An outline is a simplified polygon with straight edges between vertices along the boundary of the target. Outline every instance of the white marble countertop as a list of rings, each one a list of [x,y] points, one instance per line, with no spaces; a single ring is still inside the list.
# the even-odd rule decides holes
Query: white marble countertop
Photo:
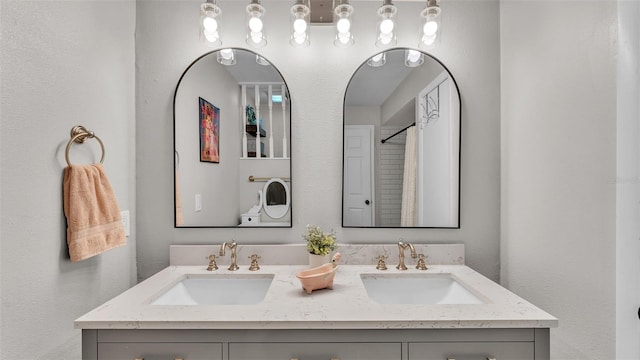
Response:
[[[557,319],[465,265],[431,265],[428,270],[421,271],[412,267],[405,271],[400,271],[391,266],[385,271],[376,270],[374,265],[339,265],[332,290],[326,289],[315,291],[311,294],[305,293],[295,275],[299,271],[309,267],[301,265],[261,265],[261,269],[256,272],[249,271],[246,265],[237,271],[228,271],[224,265],[214,272],[206,272],[206,266],[172,265],[79,318],[75,322],[75,327],[83,329],[378,329],[401,328],[415,329],[444,328],[548,328],[557,326]],[[382,305],[369,299],[360,277],[362,273],[395,274],[433,274],[450,273],[477,296],[484,300],[486,304],[444,305]],[[262,302],[254,305],[151,305],[152,301],[186,275],[274,274],[274,278]]]

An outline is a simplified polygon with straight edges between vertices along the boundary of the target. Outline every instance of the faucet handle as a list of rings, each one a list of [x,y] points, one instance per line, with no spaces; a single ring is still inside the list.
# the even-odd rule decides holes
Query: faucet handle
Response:
[[[207,257],[209,260],[209,264],[206,270],[209,271],[217,270],[218,268],[217,264],[216,263],[216,255],[212,254]]]
[[[256,254],[253,254],[247,258],[251,259],[251,263],[249,269],[251,271],[256,271],[260,269],[260,267],[257,260],[261,258]]]
[[[416,267],[416,269],[421,270],[427,270],[425,255],[421,253],[422,254],[418,254],[418,261]]]

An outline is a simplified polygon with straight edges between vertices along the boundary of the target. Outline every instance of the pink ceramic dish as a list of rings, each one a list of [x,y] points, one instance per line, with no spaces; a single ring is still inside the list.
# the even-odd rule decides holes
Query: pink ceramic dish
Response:
[[[332,289],[337,268],[337,264],[340,259],[340,252],[333,255],[331,263],[327,263],[311,269],[301,271],[296,274],[301,283],[304,290],[309,294],[314,290],[327,288]]]

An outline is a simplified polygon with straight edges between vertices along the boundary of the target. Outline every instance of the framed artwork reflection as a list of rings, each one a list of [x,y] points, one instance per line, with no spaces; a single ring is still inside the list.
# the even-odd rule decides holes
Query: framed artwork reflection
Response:
[[[220,118],[220,110],[215,106],[203,98],[199,98],[199,122],[200,144],[200,161],[203,162],[220,163],[219,146]]]

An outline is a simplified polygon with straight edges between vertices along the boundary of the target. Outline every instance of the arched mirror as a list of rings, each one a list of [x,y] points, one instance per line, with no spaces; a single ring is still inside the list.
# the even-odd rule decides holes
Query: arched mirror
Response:
[[[276,219],[268,215],[262,205],[262,193],[266,183],[273,178],[280,178],[288,190],[291,185],[290,111],[291,107],[288,88],[280,72],[265,58],[249,50],[234,48],[214,51],[198,58],[185,70],[177,85],[174,96],[175,204],[175,227],[219,227],[262,226],[291,227],[290,198],[287,194],[287,211]]]
[[[428,54],[413,49],[391,49],[374,56],[361,65],[353,75],[346,89],[344,100],[343,165],[343,227],[389,227],[459,228],[460,140],[461,112],[459,91],[452,75],[442,63]]]
[[[266,183],[263,190],[263,195],[264,199],[263,206],[265,212],[268,217],[275,220],[283,218],[287,213],[289,209],[290,194],[289,193],[287,184],[281,179],[277,178],[273,178]]]

